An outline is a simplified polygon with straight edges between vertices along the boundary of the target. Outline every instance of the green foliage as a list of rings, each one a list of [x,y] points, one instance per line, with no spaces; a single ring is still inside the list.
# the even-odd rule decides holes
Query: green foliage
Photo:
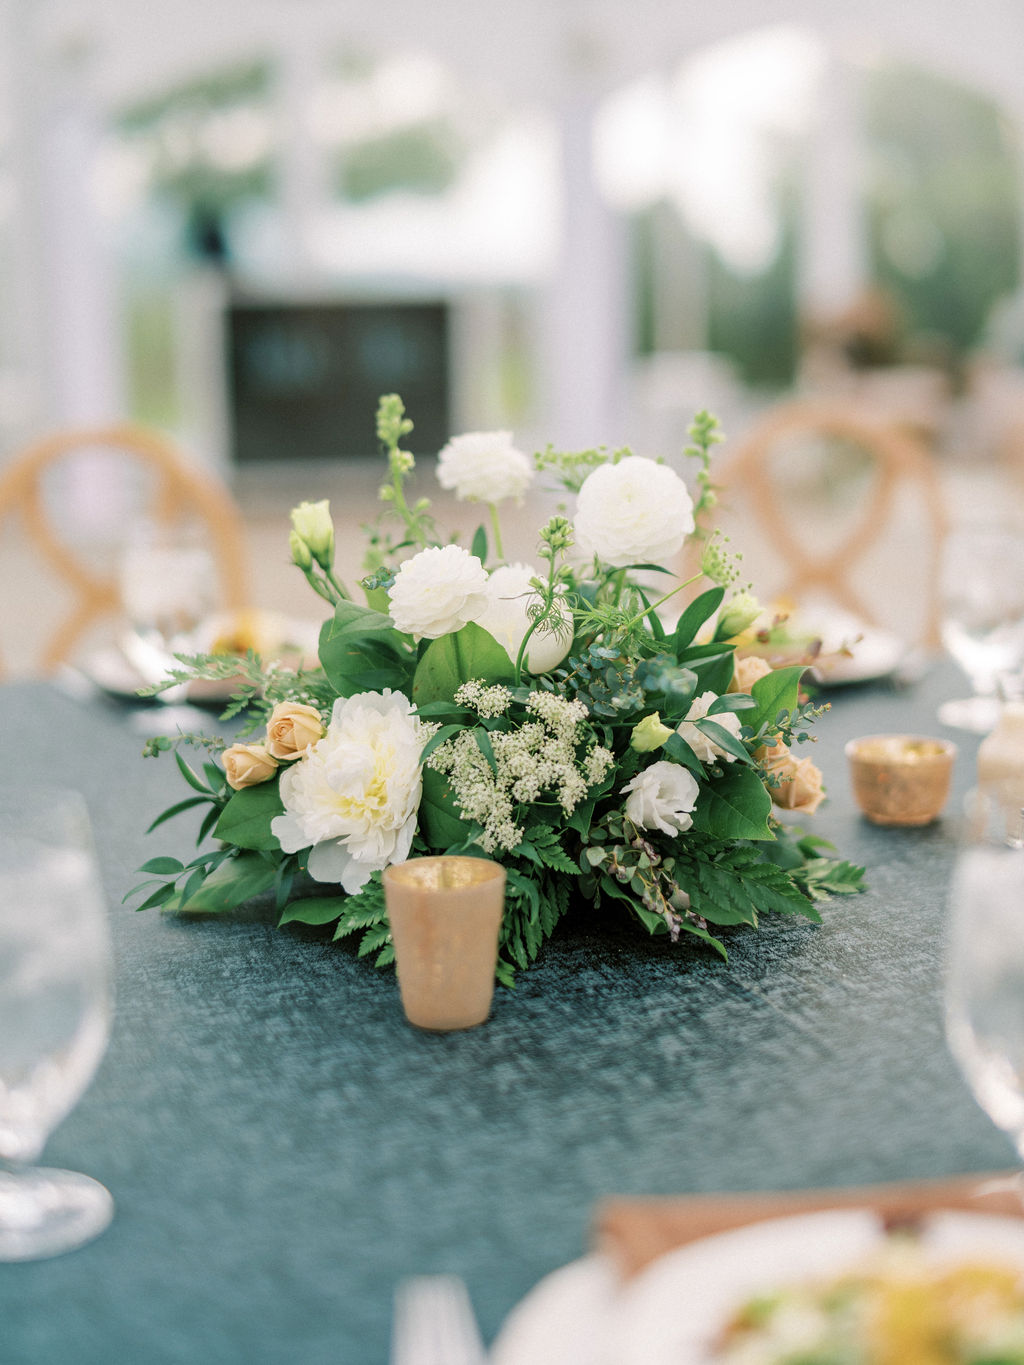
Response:
[[[513,664],[503,647],[484,629],[470,622],[460,630],[430,642],[416,667],[412,685],[412,700],[418,704],[440,701],[452,701],[458,688],[464,683],[473,680],[480,680],[487,684],[511,681],[514,675]]]
[[[280,846],[271,830],[271,820],[284,813],[276,779],[235,792],[222,810],[214,831],[215,837],[237,847],[254,850],[275,850]]]
[[[394,963],[394,953],[380,873],[373,875],[360,891],[343,899],[334,937],[335,941],[362,930],[358,951],[360,958],[376,951],[375,965],[379,968]]]
[[[397,631],[389,617],[378,611],[351,601],[340,601],[321,630],[319,650],[320,661],[327,679],[339,697],[348,697],[367,690],[379,691],[389,687],[398,690],[407,686],[412,669],[412,643]]]
[[[693,829],[727,840],[737,839],[762,840],[774,838],[767,820],[771,812],[771,798],[757,772],[751,769],[732,765],[724,770],[720,778],[703,786],[693,813]]]

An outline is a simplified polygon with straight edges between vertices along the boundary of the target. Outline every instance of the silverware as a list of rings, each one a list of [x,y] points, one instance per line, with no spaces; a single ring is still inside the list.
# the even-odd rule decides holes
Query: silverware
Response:
[[[464,1280],[455,1275],[430,1275],[413,1277],[400,1283],[395,1292],[394,1319],[391,1352],[391,1365],[485,1365],[486,1355]]]

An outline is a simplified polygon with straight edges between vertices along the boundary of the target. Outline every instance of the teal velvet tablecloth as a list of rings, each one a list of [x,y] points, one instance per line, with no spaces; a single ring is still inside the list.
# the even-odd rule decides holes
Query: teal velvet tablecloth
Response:
[[[853,734],[906,729],[941,735],[934,708],[957,682],[941,669],[909,691],[867,687],[836,693],[817,748],[832,794],[813,824],[870,869],[870,892],[832,904],[822,928],[787,921],[732,935],[727,967],[704,952],[579,919],[565,928],[514,992],[500,991],[486,1027],[450,1036],[423,1035],[403,1023],[395,981],[309,929],[278,931],[260,918],[187,920],[123,907],[137,865],[159,851],[189,855],[188,816],[146,839],[148,820],[181,792],[173,762],[144,760],[127,712],[98,701],[76,702],[48,685],[0,689],[7,780],[55,779],[84,791],[94,819],[114,924],[118,1000],[111,1047],[91,1089],[49,1142],[46,1161],[90,1172],[108,1185],[118,1205],[114,1225],[93,1245],[49,1262],[0,1266],[0,1360],[6,1365],[260,1365],[382,1365],[387,1360],[393,1287],[406,1274],[451,1271],[464,1275],[488,1340],[517,1300],[543,1275],[585,1251],[593,1204],[604,1194],[818,1186],[941,1174],[1011,1164],[1011,1148],[975,1106],[944,1048],[939,991],[945,901],[952,848],[948,821],[918,831],[871,828],[853,810],[841,747]],[[972,780],[976,742],[962,738],[953,803]]]

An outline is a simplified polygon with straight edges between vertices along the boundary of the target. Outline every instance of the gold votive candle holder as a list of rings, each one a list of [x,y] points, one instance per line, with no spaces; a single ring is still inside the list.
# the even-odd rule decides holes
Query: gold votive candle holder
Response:
[[[940,815],[948,799],[956,746],[948,740],[907,734],[881,734],[852,739],[845,747],[855,797],[863,815],[876,824],[894,826],[918,826],[928,824]]]
[[[475,1027],[488,1018],[493,997],[499,933],[504,909],[505,869],[494,861],[462,856],[450,855],[416,858],[388,867],[382,877],[394,948],[402,1006],[408,1022],[420,1028],[437,1032]]]

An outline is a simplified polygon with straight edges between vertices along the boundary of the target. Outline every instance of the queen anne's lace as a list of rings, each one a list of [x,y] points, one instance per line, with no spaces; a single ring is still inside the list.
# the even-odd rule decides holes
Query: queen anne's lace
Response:
[[[483,827],[477,842],[485,852],[514,850],[523,839],[524,830],[517,822],[519,806],[552,797],[568,816],[615,763],[611,752],[592,743],[580,757],[576,752],[587,740],[587,707],[578,700],[568,700],[548,692],[531,693],[524,705],[536,718],[510,731],[491,731],[488,736],[494,767],[482,749],[474,731],[467,729],[440,745],[426,762],[428,766],[448,776],[455,801],[464,818]],[[455,700],[476,707],[481,716],[505,713],[512,699],[507,689],[474,682],[460,688]],[[499,712],[492,709],[502,701],[502,692],[507,699]]]

